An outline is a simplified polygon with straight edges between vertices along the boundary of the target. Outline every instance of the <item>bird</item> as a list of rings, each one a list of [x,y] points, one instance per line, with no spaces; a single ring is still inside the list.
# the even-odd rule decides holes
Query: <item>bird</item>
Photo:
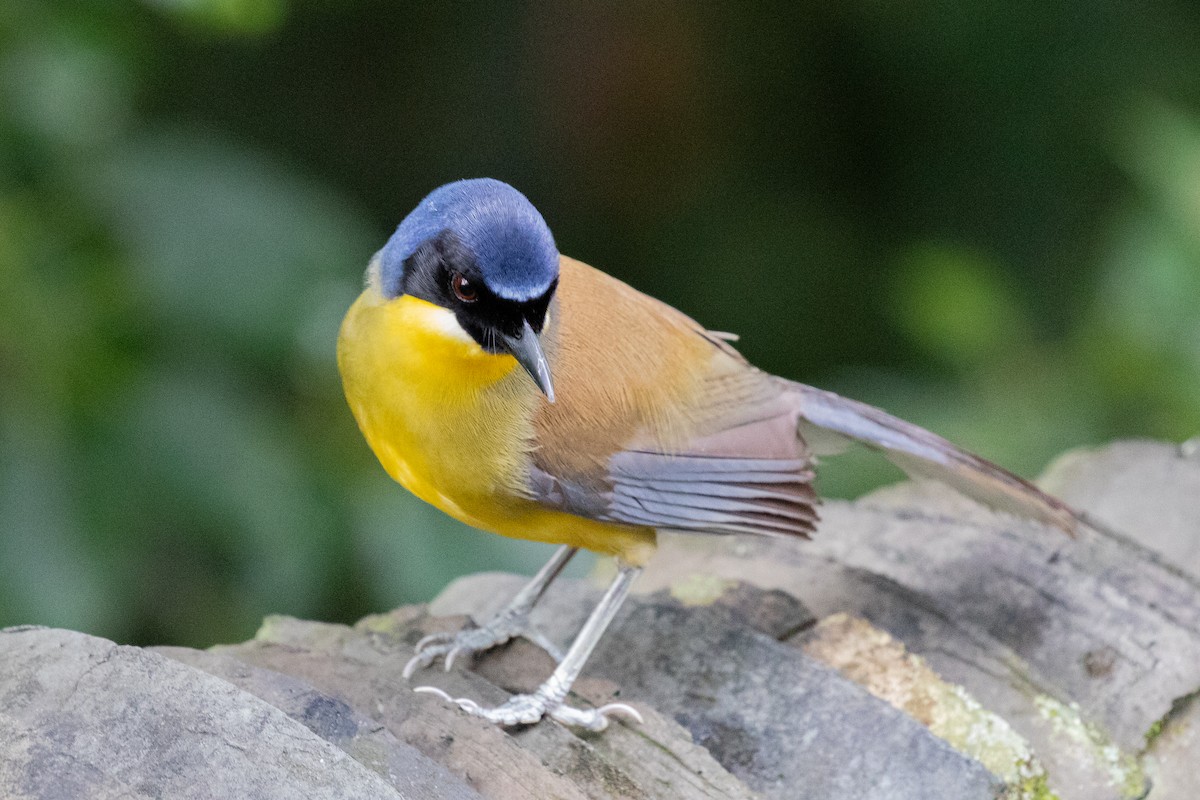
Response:
[[[558,660],[554,671],[537,689],[490,708],[432,687],[418,687],[502,727],[533,724],[547,717],[585,730],[602,731],[614,717],[640,721],[637,710],[623,702],[582,709],[566,703],[570,688],[654,551],[659,531],[807,540],[817,528],[819,500],[813,486],[816,461],[856,441],[882,453],[912,476],[938,479],[988,507],[1075,534],[1084,519],[1075,510],[1019,477],[879,408],[759,370],[735,350],[731,335],[709,330],[682,312],[591,266],[561,254],[543,216],[521,192],[498,179],[480,178],[449,182],[425,196],[368,264],[362,291],[348,311],[338,333],[337,358],[345,395],[357,425],[387,474],[417,497],[481,531],[560,545],[550,560],[495,617],[476,628],[424,637],[403,669],[405,679],[442,658],[447,671],[459,656],[476,654],[522,635],[543,646]],[[616,575],[565,653],[561,653],[530,625],[530,611],[580,548],[616,558]]]

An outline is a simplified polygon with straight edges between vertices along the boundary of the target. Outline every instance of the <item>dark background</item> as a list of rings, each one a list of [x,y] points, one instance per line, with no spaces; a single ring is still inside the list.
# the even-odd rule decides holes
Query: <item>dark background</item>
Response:
[[[742,333],[741,350],[763,368],[877,403],[1031,476],[1062,450],[1131,435],[1183,439],[1200,431],[1200,5],[1184,2],[885,2],[463,4],[257,0],[22,3],[0,6],[0,624],[64,625],[128,642],[203,644],[248,637],[270,611],[338,621],[432,595],[450,577],[474,569],[531,569],[550,549],[470,532],[407,496],[376,465],[343,404],[334,361],[335,331],[369,257],[426,191],[455,178],[489,175],[514,183],[543,211],[562,249],[680,307],[712,328]],[[822,475],[826,492],[846,497],[893,477],[872,460],[852,457]]]

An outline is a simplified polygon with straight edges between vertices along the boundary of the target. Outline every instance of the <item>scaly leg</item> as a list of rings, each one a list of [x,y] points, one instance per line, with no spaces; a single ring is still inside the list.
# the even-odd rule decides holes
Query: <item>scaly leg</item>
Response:
[[[481,627],[452,633],[436,633],[423,638],[416,644],[416,655],[408,661],[403,671],[403,677],[408,680],[416,670],[429,666],[439,657],[444,656],[444,669],[448,672],[459,655],[485,651],[522,635],[544,649],[557,661],[563,660],[558,647],[529,625],[529,613],[551,583],[562,571],[573,556],[578,552],[578,548],[563,546],[557,551],[549,562],[523,587],[506,607]]]
[[[640,567],[619,565],[618,574],[593,612],[585,623],[565,656],[549,678],[534,693],[514,695],[505,703],[495,708],[484,708],[467,698],[453,698],[437,687],[419,687],[414,691],[431,693],[457,704],[468,713],[505,726],[535,723],[547,714],[561,723],[596,731],[602,730],[607,726],[609,715],[625,714],[639,722],[642,718],[634,708],[621,703],[609,704],[597,709],[578,709],[565,705],[563,701],[603,633],[626,597],[633,582],[641,571]]]

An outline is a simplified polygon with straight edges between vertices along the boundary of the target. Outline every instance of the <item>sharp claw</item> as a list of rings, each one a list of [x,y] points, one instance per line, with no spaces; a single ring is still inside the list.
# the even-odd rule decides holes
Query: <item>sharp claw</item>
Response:
[[[443,662],[443,668],[445,672],[450,672],[456,659],[465,649],[463,646],[459,645],[450,650],[444,657]]]
[[[485,716],[485,711],[476,702],[468,698],[454,698],[443,690],[439,688],[431,686],[414,687],[413,691],[418,693],[431,694],[448,703],[454,704],[466,712],[478,716]]]
[[[449,636],[444,632],[439,632],[426,635],[419,640],[415,645],[415,649],[418,653],[431,644],[447,638]]]
[[[616,718],[622,715],[639,724],[644,722],[640,713],[631,706],[621,703],[612,703],[596,709],[585,710],[562,705],[548,711],[551,717],[562,724],[584,729],[593,732],[599,732],[607,729],[610,718]]]
[[[402,671],[402,676],[406,681],[410,680],[415,671],[422,666],[422,656],[419,654],[411,658],[406,664]]]
[[[474,701],[467,698],[459,698],[454,701],[465,712],[475,715],[482,715],[483,709]]]
[[[644,720],[641,714],[636,709],[629,705],[622,703],[611,703],[603,706],[596,710],[598,714],[604,716],[617,716],[624,715],[638,724],[644,724]]]

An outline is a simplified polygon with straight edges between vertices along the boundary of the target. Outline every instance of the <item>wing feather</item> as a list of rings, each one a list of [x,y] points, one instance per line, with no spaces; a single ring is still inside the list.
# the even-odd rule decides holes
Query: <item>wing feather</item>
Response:
[[[543,406],[536,419],[528,484],[531,495],[540,503],[601,521],[695,532],[809,537],[817,522],[810,455],[798,434],[796,405],[778,381],[748,364],[732,347],[683,314],[577,262],[563,258],[558,308],[551,311],[561,327],[550,355],[558,396],[556,404]]]

